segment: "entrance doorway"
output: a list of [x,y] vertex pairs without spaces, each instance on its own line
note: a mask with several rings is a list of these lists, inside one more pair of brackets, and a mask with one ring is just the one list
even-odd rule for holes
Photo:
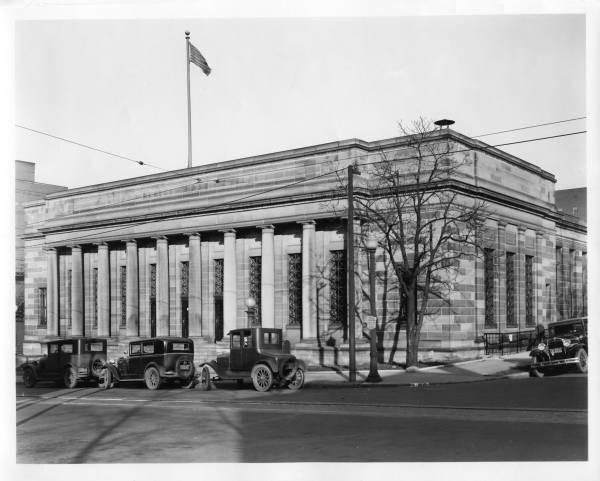
[[185,338],[189,337],[189,312],[188,297],[181,297],[181,336]]
[[222,296],[215,296],[214,300],[215,316],[215,341],[219,341],[222,340],[224,335],[223,330],[223,300]]

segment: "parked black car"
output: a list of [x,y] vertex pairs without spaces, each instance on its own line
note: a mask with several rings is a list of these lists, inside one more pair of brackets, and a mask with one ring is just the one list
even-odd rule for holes
[[284,352],[282,334],[282,329],[256,327],[254,328],[236,329],[229,332],[230,340],[230,351],[228,355],[220,356],[215,361],[211,361],[200,366],[200,387],[204,389],[208,388],[211,377],[209,367],[217,374],[212,380],[237,380],[240,384],[245,379],[250,378],[255,389],[262,392],[267,391],[275,384],[285,386],[293,390],[301,389],[304,384],[306,368],[304,363],[288,352]]
[[178,380],[192,387],[195,380],[195,370],[193,361],[194,353],[194,345],[192,340],[187,338],[167,337],[148,339],[129,342],[129,354],[114,361],[110,361],[105,364],[101,374],[100,387],[107,389],[113,387],[115,383],[123,381],[144,381],[148,389],[154,390],[159,389],[163,382]]
[[56,381],[68,388],[74,388],[79,381],[98,380],[106,360],[107,344],[105,339],[98,339],[82,337],[56,340],[45,343],[45,354],[40,359],[26,363],[22,366],[23,374],[23,381],[26,387],[33,387],[39,381]]
[[571,366],[581,373],[586,373],[588,368],[587,318],[576,318],[548,324],[548,336],[534,348],[530,353],[532,360],[530,367],[530,377],[542,377],[550,370],[563,368]]

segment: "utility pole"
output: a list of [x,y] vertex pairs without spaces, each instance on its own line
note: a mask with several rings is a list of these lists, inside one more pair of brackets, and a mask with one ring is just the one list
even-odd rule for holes
[[348,182],[347,186],[348,208],[347,233],[347,272],[348,280],[347,284],[348,294],[348,320],[349,350],[349,382],[353,383],[356,381],[355,330],[355,298],[354,243],[354,232],[353,177],[355,170],[353,165],[348,165]]

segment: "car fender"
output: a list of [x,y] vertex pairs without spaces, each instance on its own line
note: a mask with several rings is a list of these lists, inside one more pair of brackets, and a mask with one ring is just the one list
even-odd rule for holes
[[33,370],[32,371],[36,379],[39,378],[38,373],[38,366],[32,363],[27,363],[22,366],[22,370],[24,371],[27,369]]
[[156,368],[159,372],[160,377],[164,376],[166,369],[162,366],[153,361],[149,362],[144,366],[144,374],[148,368],[152,367]]
[[278,374],[278,366],[276,360],[271,358],[263,357],[256,361],[253,367],[257,365],[265,365],[269,367],[274,374]]
[[120,381],[121,379],[116,365],[109,363],[105,363],[104,368],[109,370],[111,373],[112,377],[114,381]]
[[538,350],[540,349],[536,349],[532,351],[531,351],[529,355],[533,358],[539,359],[543,361],[551,360],[549,355],[546,351]]
[[585,345],[581,343],[574,343],[576,344],[572,344],[566,349],[566,353],[571,356],[574,357],[580,349],[584,349],[587,354],[587,350]]

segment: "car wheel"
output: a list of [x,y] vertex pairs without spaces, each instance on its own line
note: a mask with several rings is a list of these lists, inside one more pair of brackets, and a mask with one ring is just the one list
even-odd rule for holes
[[110,389],[112,384],[112,373],[109,368],[104,368],[101,373],[99,377],[99,381],[98,386],[101,389]]
[[576,368],[577,372],[583,373],[587,373],[588,369],[588,365],[587,354],[585,350],[583,349],[579,349],[576,356],[578,359],[580,361],[576,364]]
[[72,367],[68,367],[70,368],[66,368],[63,374],[63,378],[64,386],[67,388],[71,389],[76,387],[78,381],[76,372],[74,368]]
[[147,388],[151,390],[156,390],[160,388],[161,382],[159,371],[154,367],[150,367],[144,372],[144,377],[145,383]]
[[302,388],[304,384],[305,380],[305,375],[303,370],[304,369],[298,368],[294,376],[290,381],[287,386],[289,389],[294,390],[298,390]]
[[208,367],[204,366],[201,370],[199,378],[199,388],[203,391],[209,391],[211,388],[210,381],[211,383],[210,372],[210,371]]
[[36,382],[37,381],[34,373],[32,369],[28,368],[23,371],[23,381],[24,385],[28,388],[31,388],[35,386]]
[[253,367],[251,374],[253,384],[255,389],[260,392],[264,392],[268,391],[271,387],[273,383],[273,374],[270,368],[263,364],[258,364]]

